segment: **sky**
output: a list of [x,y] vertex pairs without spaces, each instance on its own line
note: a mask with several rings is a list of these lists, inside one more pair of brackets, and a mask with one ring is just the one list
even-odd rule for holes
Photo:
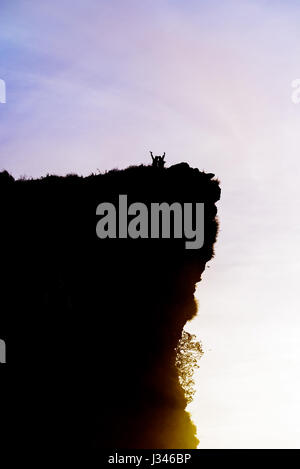
[[127,1],[57,0],[42,2],[35,0],[0,0],[0,78],[6,82],[6,104],[0,104],[0,170],[6,169],[16,177],[75,172],[83,174],[134,164],[150,163],[149,150],[157,154],[166,153],[167,165],[187,160],[191,165],[214,173],[221,180],[222,198],[218,205],[220,229],[215,256],[204,273],[196,294],[199,301],[199,315],[186,327],[201,340],[205,352],[196,375],[196,396],[189,409],[198,428],[201,448],[300,448],[300,306],[298,282],[300,271],[299,177],[300,163],[300,105],[292,101],[292,81],[300,77],[300,3],[295,0],[209,1],[193,0]]

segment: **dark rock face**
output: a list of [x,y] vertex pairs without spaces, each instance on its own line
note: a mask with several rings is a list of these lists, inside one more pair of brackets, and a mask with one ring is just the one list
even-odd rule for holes
[[[182,164],[158,172],[156,168],[141,166],[82,178],[75,175],[64,177],[49,176],[39,180],[13,181],[7,173],[0,181],[0,191],[4,205],[2,237],[3,255],[1,306],[3,313],[2,326],[7,342],[7,359],[15,380],[12,411],[18,431],[33,441],[54,448],[61,446],[73,450],[78,447],[101,448],[193,448],[197,446],[196,430],[185,410],[186,400],[179,384],[175,360],[175,350],[185,323],[195,315],[194,288],[212,255],[217,233],[216,208],[215,203],[220,197],[219,182],[203,173]],[[205,244],[200,250],[186,250],[181,239],[114,239],[100,240],[96,235],[96,206],[103,201],[117,203],[119,194],[127,194],[129,202],[205,202]]]

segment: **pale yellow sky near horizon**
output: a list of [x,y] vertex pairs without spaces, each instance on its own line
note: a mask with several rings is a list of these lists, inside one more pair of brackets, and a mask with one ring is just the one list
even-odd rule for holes
[[197,335],[203,346],[205,352],[196,375],[196,397],[189,409],[198,428],[201,448],[300,448],[300,299],[299,295],[300,261],[299,191],[300,107],[292,107],[286,102],[285,120],[281,123],[279,112],[273,109],[273,120],[268,122],[270,134],[267,139],[250,140],[246,150],[255,169],[250,178],[234,188],[232,181],[222,179],[222,197],[218,204],[221,230],[216,246],[216,257],[209,263],[210,268],[205,271],[196,293],[199,303],[198,315],[186,328]]

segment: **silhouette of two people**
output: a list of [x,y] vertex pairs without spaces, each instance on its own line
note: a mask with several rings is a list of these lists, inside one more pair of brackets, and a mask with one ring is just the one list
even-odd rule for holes
[[165,155],[165,151],[164,154],[161,156],[153,156],[153,154],[151,150],[150,153],[152,160],[152,167],[158,168],[159,169],[163,169],[165,164],[165,159],[164,161]]

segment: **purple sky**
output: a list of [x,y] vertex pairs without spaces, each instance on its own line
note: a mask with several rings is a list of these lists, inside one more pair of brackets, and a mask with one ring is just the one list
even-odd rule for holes
[[93,171],[150,162],[149,149],[158,154],[166,151],[168,164],[183,161],[215,173],[221,180],[223,193],[219,208],[221,228],[216,254],[199,287],[200,310],[191,327],[201,340],[206,350],[197,379],[197,396],[191,408],[201,439],[200,447],[299,447],[300,421],[300,344],[299,292],[300,256],[299,204],[300,106],[293,104],[291,82],[300,76],[300,3],[296,1],[230,1],[163,0],[159,2],[130,0],[101,1],[81,0],[53,0],[49,2],[34,0],[0,0],[0,78],[5,80],[7,88],[7,104],[0,104],[0,169],[6,169],[14,175],[40,176],[48,172],[62,174],[73,172],[87,174]]

